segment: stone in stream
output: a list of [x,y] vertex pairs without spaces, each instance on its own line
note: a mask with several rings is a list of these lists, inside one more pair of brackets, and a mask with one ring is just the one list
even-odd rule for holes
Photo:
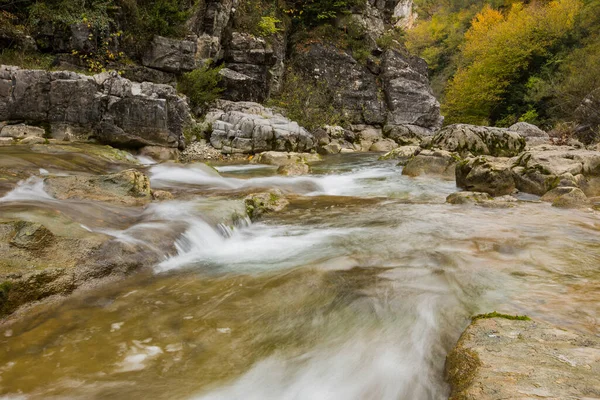
[[446,179],[454,179],[455,175],[455,165],[460,158],[457,155],[447,151],[441,150],[424,150],[410,159],[402,170],[402,174],[413,177],[424,175],[433,175],[442,177]]
[[310,153],[279,152],[273,151],[267,151],[269,152],[264,152],[257,155],[252,159],[252,163],[267,164],[267,165],[282,166],[291,165],[299,163],[308,163],[322,161],[321,155]]
[[418,146],[401,146],[385,154],[378,159],[383,160],[397,160],[399,166],[405,166],[409,160],[417,155],[421,152],[421,148]]
[[141,205],[145,204],[151,200],[150,182],[147,176],[136,170],[130,169],[115,174],[95,176],[57,176],[49,177],[44,180],[44,187],[47,192],[56,199],[63,200],[71,199],[101,201],[126,205]]
[[19,221],[14,223],[14,231],[9,243],[13,246],[24,249],[31,250],[41,250],[48,246],[54,240],[54,235],[44,226],[40,224],[26,221]]
[[542,201],[551,202],[554,207],[565,208],[579,208],[591,206],[591,203],[583,191],[576,187],[558,187],[551,190],[544,195],[541,199]]
[[451,194],[446,198],[446,202],[450,204],[473,204],[485,202],[494,200],[488,193],[476,192],[464,191],[462,192],[458,192]]
[[310,171],[309,165],[305,163],[299,162],[299,163],[283,165],[279,167],[277,171],[279,175],[290,176],[295,176],[308,174]]
[[516,191],[514,178],[510,167],[514,161],[510,159],[480,156],[480,157],[469,158],[458,163],[456,169],[456,180],[457,186],[468,191],[481,192],[485,192],[493,196],[500,196],[510,194]]
[[41,128],[27,125],[7,125],[3,127],[0,131],[0,137],[10,137],[19,140],[24,139],[30,137],[35,137],[42,138],[45,134],[45,130]]
[[540,399],[594,399],[600,397],[600,341],[598,337],[566,330],[538,321],[509,319],[499,317],[476,319],[464,332],[454,349],[448,354],[446,362],[446,376],[451,388],[450,400]]
[[289,202],[280,190],[276,189],[271,191],[262,193],[252,194],[248,196],[244,199],[247,214],[252,221],[257,220],[265,214],[281,211],[288,206]]

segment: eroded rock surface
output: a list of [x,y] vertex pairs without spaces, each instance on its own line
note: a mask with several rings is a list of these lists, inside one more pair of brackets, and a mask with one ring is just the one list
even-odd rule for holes
[[500,128],[460,124],[453,124],[442,129],[433,137],[431,146],[452,152],[456,152],[464,156],[469,154],[474,155],[489,155],[497,157],[513,157],[525,150],[526,141],[519,133]]
[[448,356],[446,363],[446,372],[448,381],[452,387],[451,400],[541,399],[591,399],[600,397],[600,341],[595,337],[562,329],[537,321],[524,321],[499,318],[475,320],[462,335],[458,343]]

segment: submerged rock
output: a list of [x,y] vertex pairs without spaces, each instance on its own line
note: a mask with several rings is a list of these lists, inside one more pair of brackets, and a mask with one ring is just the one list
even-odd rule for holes
[[455,175],[455,167],[459,157],[450,152],[442,150],[423,150],[418,154],[411,158],[403,169],[402,174],[405,175],[414,177],[422,175],[436,175],[448,179],[454,179]]
[[470,154],[475,156],[482,155],[489,155],[499,157],[513,157],[525,150],[526,143],[524,138],[517,133],[506,129],[491,127],[462,124],[454,124],[441,129],[432,139],[431,146],[453,152],[457,152],[463,156]]
[[10,245],[20,248],[30,250],[41,250],[48,246],[53,241],[54,237],[51,231],[41,224],[25,221],[19,221],[14,223],[14,231],[10,240]]
[[68,199],[102,201],[127,205],[141,205],[145,204],[151,200],[150,182],[147,176],[136,170],[132,169],[109,175],[93,176],[61,176],[49,177],[44,180],[44,188],[50,195],[57,199],[64,200]]
[[494,199],[488,193],[478,192],[464,191],[462,192],[457,192],[450,195],[446,198],[446,202],[450,204],[471,204],[491,201]]
[[538,321],[497,318],[482,318],[475,321],[466,329],[454,349],[448,354],[446,362],[446,377],[452,388],[450,400],[487,400],[525,398],[568,399],[597,398],[600,392],[600,340],[596,337],[565,330]]
[[269,213],[282,211],[284,209],[288,206],[289,202],[283,195],[281,191],[276,189],[268,192],[248,195],[244,200],[246,211],[250,219],[254,221]]

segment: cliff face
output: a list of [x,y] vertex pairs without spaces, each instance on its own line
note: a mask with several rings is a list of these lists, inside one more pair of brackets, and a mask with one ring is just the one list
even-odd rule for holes
[[[284,2],[268,17],[263,9],[254,16],[248,15],[250,7],[260,7],[260,0],[207,0],[195,3],[188,11],[184,37],[167,37],[156,34],[130,54],[131,43],[103,38],[90,23],[76,23],[59,32],[48,27],[33,38],[12,41],[16,47],[23,41],[56,55],[55,68],[66,69],[81,66],[84,54],[91,54],[93,44],[102,39],[111,44],[106,51],[118,61],[106,61],[106,67],[118,69],[125,80],[118,76],[93,78],[71,73],[33,71],[5,68],[1,71],[0,120],[8,121],[21,120],[52,125],[50,134],[60,137],[61,126],[69,126],[105,143],[135,147],[146,145],[184,147],[184,131],[191,121],[190,112],[184,100],[164,84],[176,84],[179,75],[210,65],[222,67],[219,73],[223,99],[234,101],[250,101],[280,106],[283,113],[313,131],[322,125],[341,125],[357,133],[374,128],[380,132],[392,131],[397,127],[427,135],[440,128],[442,123],[438,103],[429,86],[425,61],[407,54],[399,40],[400,28],[409,26],[415,21],[411,0],[383,0],[355,1],[351,7],[329,15],[327,23],[320,24],[284,17],[284,7],[300,7],[293,2]],[[121,63],[116,59],[128,57],[136,63]]]

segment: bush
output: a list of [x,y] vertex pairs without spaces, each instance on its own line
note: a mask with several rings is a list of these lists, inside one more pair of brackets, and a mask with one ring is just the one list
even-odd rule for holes
[[301,125],[310,130],[326,125],[341,125],[343,122],[343,117],[340,111],[335,109],[333,102],[333,96],[325,82],[321,81],[312,81],[298,74],[290,68],[287,72],[279,95],[269,100],[268,105],[272,107],[278,107],[283,109],[287,117],[297,122]]
[[267,37],[275,34],[283,30],[276,25],[282,21],[272,16],[263,16],[258,24],[258,29],[260,36]]
[[223,90],[219,87],[220,77],[219,72],[223,67],[212,68],[208,63],[206,66],[184,74],[180,78],[177,87],[180,92],[188,96],[192,107],[204,109],[211,103],[218,99]]

